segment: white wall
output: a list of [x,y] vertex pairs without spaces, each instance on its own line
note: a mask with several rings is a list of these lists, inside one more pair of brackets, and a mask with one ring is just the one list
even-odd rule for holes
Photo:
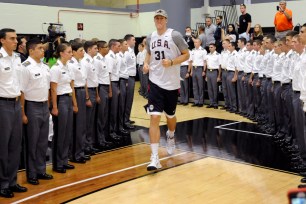
[[[60,12],[60,23],[63,23],[67,35],[67,39],[72,39],[80,36],[85,39],[90,39],[94,37],[105,40],[108,40],[112,38],[123,38],[125,34],[130,33],[134,34],[136,36],[141,36],[146,35],[151,32],[155,28],[153,20],[153,12],[145,13],[140,13],[139,17],[135,18],[132,18],[128,15],[121,16],[121,15],[104,14],[96,13],[80,13]],[[17,33],[32,34],[42,34],[47,32],[47,25],[44,25],[44,32],[42,28],[42,23],[47,22],[58,23],[58,10],[67,10],[67,8],[63,8],[42,6],[28,5],[18,4],[0,3],[1,12],[0,13],[0,28],[10,27],[16,29]],[[77,23],[84,23],[84,31],[77,31]],[[73,10],[95,12],[102,12],[99,10],[90,10],[70,9]]]
[[[276,12],[276,7],[278,4],[278,2],[274,2],[272,3],[267,3],[255,4],[247,5],[247,12],[251,14],[252,16],[252,25],[253,27],[256,23],[260,24],[264,27],[274,27],[274,16]],[[305,0],[301,1],[302,0],[298,1],[287,1],[287,8],[291,9],[293,13],[293,22],[295,26],[298,23],[302,24],[306,23],[306,16],[305,14],[306,2]],[[201,15],[203,9],[192,9],[191,12],[191,24],[194,29],[197,22],[205,22],[205,18]],[[221,10],[224,8],[220,7],[211,7],[210,10],[210,15],[214,17],[214,10]],[[237,6],[238,15],[240,15],[240,13],[239,6]]]

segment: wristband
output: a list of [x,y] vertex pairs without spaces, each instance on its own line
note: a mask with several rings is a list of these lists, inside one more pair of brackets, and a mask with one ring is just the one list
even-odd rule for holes
[[87,101],[91,99],[89,97],[85,99],[87,100]]
[[174,61],[170,60],[171,62],[171,66],[173,66],[173,62]]

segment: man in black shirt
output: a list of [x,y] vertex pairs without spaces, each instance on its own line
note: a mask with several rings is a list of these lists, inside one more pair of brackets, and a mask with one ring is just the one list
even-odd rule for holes
[[27,54],[26,45],[27,41],[25,37],[23,36],[18,36],[17,39],[17,47],[16,52],[20,54],[21,62],[23,62],[28,58]]
[[217,26],[214,34],[216,49],[217,52],[220,53],[221,53],[222,49],[223,49],[222,46],[221,31],[222,27],[222,21],[223,17],[221,16],[217,16],[216,18],[216,22]]
[[239,24],[236,24],[240,27],[238,28],[239,38],[243,37],[246,38],[247,42],[250,38],[249,31],[250,31],[252,19],[251,21],[251,15],[247,13],[246,12],[246,6],[245,4],[241,4],[240,7],[241,15],[239,17]]
[[186,33],[185,34],[184,38],[188,45],[188,49],[191,50],[194,48],[194,42],[193,42],[195,38],[196,38],[192,32],[191,27],[187,26],[185,30]]

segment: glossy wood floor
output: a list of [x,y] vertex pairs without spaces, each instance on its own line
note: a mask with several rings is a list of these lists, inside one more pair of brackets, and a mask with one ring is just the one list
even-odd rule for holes
[[[27,187],[29,191],[25,193],[16,193],[13,199],[0,198],[0,203],[61,203],[65,202],[74,203],[182,203],[216,203],[220,204],[247,203],[259,203],[276,204],[287,203],[286,192],[290,189],[296,187],[300,179],[298,175],[286,171],[286,165],[269,165],[274,160],[281,164],[282,155],[275,157],[274,147],[269,144],[256,144],[262,148],[249,150],[246,144],[255,144],[259,140],[265,141],[262,135],[257,135],[250,132],[246,134],[242,131],[257,131],[253,124],[239,123],[228,126],[228,129],[241,130],[243,134],[239,134],[232,131],[215,128],[230,124],[234,121],[251,122],[239,116],[220,110],[202,108],[187,106],[178,106],[177,112],[178,120],[177,139],[176,144],[177,150],[173,156],[168,156],[164,148],[165,140],[163,135],[161,139],[160,157],[163,170],[156,173],[147,172],[146,167],[150,157],[150,150],[148,134],[149,118],[145,113],[143,107],[147,102],[135,92],[134,106],[132,112],[132,118],[138,126],[137,130],[132,133],[126,144],[134,144],[93,156],[91,161],[77,165],[75,170],[70,170],[65,174],[52,173],[51,166],[47,166],[47,172],[53,174],[55,180],[47,181],[40,181],[41,185],[33,186],[26,183],[25,172],[19,172],[18,177],[18,183]],[[166,130],[166,126],[161,126],[162,136]],[[271,149],[274,153],[266,153],[265,149]],[[161,125],[165,124],[165,118],[163,117]],[[208,118],[224,119],[225,120],[203,119]],[[261,160],[265,155],[270,159]],[[243,138],[247,138],[247,143],[243,142]]]

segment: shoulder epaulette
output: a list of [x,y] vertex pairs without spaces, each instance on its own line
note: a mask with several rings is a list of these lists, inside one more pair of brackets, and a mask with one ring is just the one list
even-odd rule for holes
[[114,59],[115,59],[114,55],[112,54],[109,55]]
[[86,60],[89,64],[90,60],[88,57]]
[[0,52],[0,58],[3,58],[3,56]]
[[18,53],[14,53],[15,55],[15,57],[20,57],[20,54]]
[[30,61],[26,61],[23,63],[21,64],[26,67],[30,65],[32,63]]
[[73,64],[75,62],[72,60],[70,60],[69,63]]
[[100,56],[97,56],[96,59],[101,60]]

